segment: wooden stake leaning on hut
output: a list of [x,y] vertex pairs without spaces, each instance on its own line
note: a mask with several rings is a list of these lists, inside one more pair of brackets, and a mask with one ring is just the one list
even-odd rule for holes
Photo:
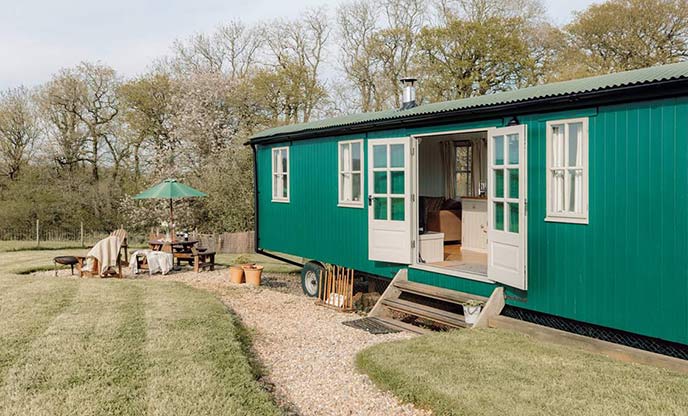
[[319,282],[318,299],[316,304],[347,312],[353,311],[353,294],[354,270],[334,265],[327,267],[324,273],[321,271]]

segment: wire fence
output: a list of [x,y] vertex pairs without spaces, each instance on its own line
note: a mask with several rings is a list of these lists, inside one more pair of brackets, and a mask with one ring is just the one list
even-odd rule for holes
[[[43,227],[38,220],[33,227],[13,228],[0,229],[0,241],[9,243],[16,242],[15,247],[47,247],[51,246],[88,247],[109,236],[112,230],[89,230],[81,226],[74,229],[67,229],[51,227]],[[254,234],[251,230],[246,232],[231,233],[220,232],[204,234],[193,232],[188,237],[199,241],[199,245],[220,253],[249,253],[254,251]],[[148,233],[128,233],[129,247],[147,246],[149,240],[163,236],[156,229]],[[122,227],[126,230],[126,224]]]

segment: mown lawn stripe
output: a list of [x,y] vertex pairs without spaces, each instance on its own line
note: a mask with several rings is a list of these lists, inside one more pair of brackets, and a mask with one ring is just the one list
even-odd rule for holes
[[[82,280],[75,283],[78,291],[72,303],[55,318],[41,336],[28,345],[27,349],[9,370],[5,385],[0,392],[0,403],[4,403],[4,410],[11,414],[66,414],[97,415],[104,414],[133,415],[142,414],[145,400],[141,395],[144,390],[145,358],[139,353],[145,341],[145,328],[141,323],[141,291],[137,286],[115,281]],[[125,355],[130,355],[131,362],[125,362]]]
[[73,302],[78,286],[74,284],[65,284],[64,282],[46,281],[34,278],[16,277],[8,279],[0,279],[1,290],[0,295],[0,388],[5,382],[6,376],[8,371],[22,355],[26,353],[32,343],[43,334],[57,316]]

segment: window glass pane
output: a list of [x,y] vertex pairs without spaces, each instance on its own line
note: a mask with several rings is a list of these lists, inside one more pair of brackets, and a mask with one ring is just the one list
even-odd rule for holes
[[374,193],[379,194],[387,194],[387,172],[382,172],[374,172]]
[[405,209],[404,198],[391,198],[391,219],[395,221],[405,221]]
[[354,201],[361,201],[361,174],[359,173],[355,173],[353,174],[352,175],[352,190],[351,194],[353,202]]
[[564,170],[554,170],[552,174],[552,210],[555,212],[562,212],[564,209]]
[[557,125],[552,127],[552,152],[551,159],[553,167],[562,167],[564,160],[564,125]]
[[281,193],[279,191],[279,185],[281,180],[280,176],[276,175],[273,175],[273,181],[272,194],[273,198],[277,198],[279,197]]
[[378,197],[373,200],[374,219],[379,220],[387,220],[387,197]]
[[351,175],[347,173],[341,173],[340,176],[341,185],[340,188],[341,189],[340,200],[345,201],[351,201]]
[[404,194],[405,189],[404,177],[405,179],[405,173],[402,171],[391,172],[391,194]]
[[472,196],[472,189],[470,185],[471,180],[470,177],[470,173],[457,173],[456,177],[457,185],[456,190],[458,196]]
[[518,169],[508,169],[508,176],[509,186],[508,197],[510,198],[519,198],[519,173]]
[[494,170],[495,180],[495,192],[494,196],[498,198],[503,198],[504,196],[504,170],[502,169],[496,169],[498,170]]
[[282,163],[282,172],[286,173],[288,170],[288,154],[286,149],[284,149],[281,151]]
[[494,164],[497,165],[504,165],[504,136],[495,136],[494,139],[494,147],[495,145],[494,153],[495,157]]
[[282,196],[285,198],[289,197],[288,196],[288,179],[287,175],[283,175],[282,178],[282,187],[283,185],[282,192]]
[[518,203],[509,203],[509,232],[515,233],[519,233],[519,207]]
[[390,167],[404,167],[404,144],[394,144],[390,146],[390,158],[391,160]]
[[582,123],[573,123],[568,125],[569,130],[568,141],[568,166],[581,166],[581,151],[580,147],[582,143]]
[[349,144],[340,144],[340,160],[339,165],[342,172],[346,172],[349,171],[349,163],[350,159],[349,150]]
[[272,153],[273,161],[273,173],[278,172],[279,170],[279,152],[273,149]]
[[576,171],[570,170],[568,176],[568,184],[567,189],[569,201],[569,205],[565,208],[569,212],[579,212],[578,207],[581,205],[579,200],[581,191],[580,186],[582,184],[581,177],[583,175],[578,175]]
[[380,168],[387,167],[387,145],[373,145],[373,164],[375,168]]
[[503,231],[504,229],[504,204],[501,202],[495,202],[494,205],[494,229]]
[[361,143],[352,143],[351,145],[352,163],[352,170],[355,171],[361,171]]
[[512,134],[507,136],[508,140],[509,164],[519,164],[519,139],[518,134]]

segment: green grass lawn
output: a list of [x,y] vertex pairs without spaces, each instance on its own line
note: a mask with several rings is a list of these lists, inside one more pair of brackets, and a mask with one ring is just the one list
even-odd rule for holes
[[578,349],[541,342],[524,335],[509,331],[493,329],[453,331],[415,338],[411,340],[377,345],[361,352],[357,357],[357,366],[382,388],[390,390],[403,400],[431,410],[438,415],[688,415],[688,376],[653,367],[619,362],[598,354],[589,353]]
[[[43,249],[35,248],[35,242],[9,241],[0,241],[0,273],[25,274],[37,271],[54,269],[52,258],[61,255],[85,255],[89,248],[74,247],[74,242],[61,242],[41,243],[49,245]],[[241,254],[226,254],[222,253],[217,255],[216,262],[223,267],[235,264],[237,259],[255,263],[263,265],[265,273],[298,273],[301,268],[271,258],[253,253]],[[296,261],[302,261],[298,257],[287,256]]]
[[245,332],[224,306],[210,294],[173,282],[103,279],[56,279],[10,275],[0,272],[0,414],[27,415],[68,414],[91,415],[113,414],[124,415],[271,415],[280,413],[270,396],[261,389],[249,357]]

